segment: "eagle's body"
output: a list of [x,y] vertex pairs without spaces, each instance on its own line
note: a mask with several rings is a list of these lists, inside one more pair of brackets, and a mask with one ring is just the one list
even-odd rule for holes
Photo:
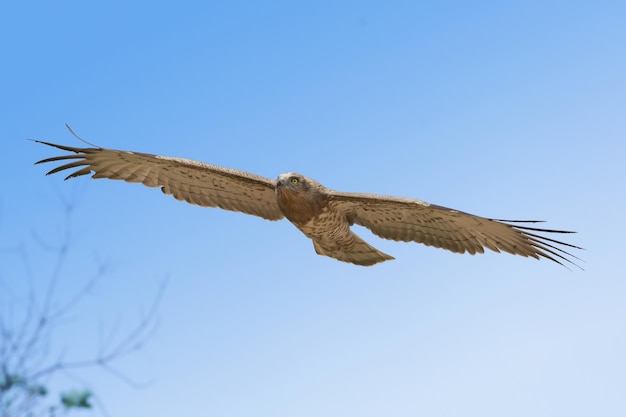
[[311,239],[318,254],[359,265],[371,265],[394,258],[371,246],[351,231],[350,226],[357,224],[367,228],[380,237],[405,242],[413,241],[459,253],[483,253],[485,248],[538,259],[546,258],[560,264],[564,261],[573,263],[568,257],[576,258],[556,245],[580,249],[575,246],[543,236],[536,233],[569,233],[573,232],[527,227],[519,224],[528,222],[502,221],[488,219],[414,199],[367,194],[345,193],[334,191],[305,176],[294,173],[281,174],[276,181],[245,172],[185,159],[98,148],[77,148],[39,142],[71,153],[66,155],[45,159],[37,163],[63,161],[67,163],[51,170],[50,174],[67,169],[78,168],[68,178],[94,173],[92,178],[108,178],[140,183],[152,187],[160,187],[165,194],[170,194],[179,200],[206,207],[214,207],[251,214],[270,220],[286,218]]
[[394,258],[376,249],[364,241],[350,230],[351,222],[339,211],[333,209],[330,196],[332,192],[313,180],[296,173],[286,173],[280,175],[277,181],[276,194],[278,204],[285,216],[289,220],[308,237],[312,239],[316,253],[359,265],[370,265]]

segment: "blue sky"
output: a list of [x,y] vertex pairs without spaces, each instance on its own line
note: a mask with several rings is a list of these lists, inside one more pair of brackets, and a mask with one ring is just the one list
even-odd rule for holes
[[[77,372],[51,381],[53,388],[89,386],[111,415],[324,416],[623,416],[626,412],[626,284],[622,265],[626,204],[626,5],[620,1],[434,2],[124,2],[60,2],[5,3],[0,14],[3,59],[0,95],[3,194],[0,198],[1,300],[19,300],[29,276],[43,289],[55,261],[34,236],[51,244],[60,241],[64,225],[63,200],[73,202],[71,245],[58,295],[61,300],[104,263],[108,272],[55,334],[53,349],[78,358],[90,356],[101,346],[99,329],[117,329],[121,335],[146,309],[161,280],[168,279],[156,333],[146,348],[116,365],[135,380],[152,384],[137,391],[104,371]],[[508,255],[462,256],[422,246],[380,240],[363,230],[357,232],[397,260],[365,269],[315,255],[311,242],[286,221],[274,223],[241,214],[190,206],[138,185],[84,178],[63,182],[60,175],[45,177],[48,168],[32,162],[58,153],[25,139],[30,138],[81,146],[64,128],[66,121],[83,138],[104,147],[191,158],[274,178],[283,171],[299,171],[333,189],[413,197],[488,217],[548,220],[547,227],[579,231],[567,240],[583,247],[584,272]],[[18,253],[27,253],[29,270],[25,269]]]

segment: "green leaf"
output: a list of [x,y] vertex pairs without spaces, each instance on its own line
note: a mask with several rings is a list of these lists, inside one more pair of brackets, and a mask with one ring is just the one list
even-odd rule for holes
[[92,407],[88,400],[92,393],[87,390],[77,391],[79,390],[71,390],[61,394],[61,402],[67,409],[72,408],[90,408]]
[[29,391],[31,394],[35,394],[41,396],[45,396],[48,392],[46,387],[40,384],[34,384],[28,387]]
[[8,390],[14,386],[24,385],[25,379],[21,375],[15,374],[8,375],[4,374],[0,376],[0,391],[4,391]]

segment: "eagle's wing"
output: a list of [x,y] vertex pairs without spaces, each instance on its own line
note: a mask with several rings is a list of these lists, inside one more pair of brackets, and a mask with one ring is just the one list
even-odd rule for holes
[[329,190],[329,207],[345,214],[349,222],[364,226],[382,238],[408,242],[412,241],[460,253],[483,253],[485,248],[498,252],[503,251],[513,254],[539,259],[546,258],[563,265],[562,261],[575,265],[568,257],[579,259],[559,247],[582,248],[543,236],[537,233],[574,233],[567,231],[544,229],[523,226],[519,223],[530,223],[526,221],[509,221],[489,219],[414,199],[367,194],[345,193]]
[[280,220],[283,215],[277,203],[275,193],[276,181],[242,171],[222,167],[186,159],[160,156],[142,153],[96,148],[80,148],[64,146],[40,141],[35,141],[72,153],[72,154],[48,158],[37,162],[36,164],[50,162],[68,162],[50,171],[47,175],[68,169],[78,168],[65,179],[93,173],[93,178],[106,178],[131,182],[138,182],[150,187],[161,187],[163,193],[172,195],[177,199],[205,207],[219,207],[223,209],[254,215],[270,220]]

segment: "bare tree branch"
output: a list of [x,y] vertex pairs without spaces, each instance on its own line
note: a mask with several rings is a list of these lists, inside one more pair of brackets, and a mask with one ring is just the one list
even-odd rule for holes
[[[50,365],[36,371],[31,374],[31,378],[37,379],[61,370],[65,371],[75,369],[98,366],[117,376],[122,376],[123,374],[111,366],[111,363],[133,353],[143,348],[153,335],[157,327],[156,312],[163,296],[166,287],[167,281],[163,280],[159,287],[157,293],[152,302],[148,314],[144,316],[133,330],[127,334],[125,338],[120,341],[112,348],[101,351],[96,357],[88,359],[69,361],[65,361],[61,359]],[[124,375],[121,379],[133,386],[142,386]]]
[[[58,245],[50,244],[37,233],[32,232],[32,239],[40,249],[55,254],[54,262],[47,283],[43,286],[34,278],[29,257],[29,252],[23,244],[10,248],[0,249],[0,256],[13,256],[21,262],[26,278],[20,282],[27,284],[20,294],[0,276],[0,300],[7,300],[0,303],[0,417],[13,417],[29,414],[46,414],[44,406],[49,402],[43,401],[47,386],[55,375],[71,375],[81,369],[96,368],[112,375],[132,387],[138,388],[145,387],[148,383],[139,383],[116,367],[115,362],[142,349],[153,336],[158,326],[157,312],[168,281],[162,279],[146,312],[140,314],[137,324],[119,337],[101,339],[95,356],[81,359],[66,359],[67,353],[53,344],[53,336],[59,325],[69,319],[70,315],[108,272],[107,264],[97,260],[94,273],[68,296],[60,297],[59,285],[67,275],[66,269],[73,239],[71,216],[76,204],[60,195],[63,207],[64,221]],[[94,396],[102,413],[107,414],[100,397]],[[113,336],[119,332],[117,323],[108,336]],[[54,352],[58,352],[55,359],[50,359]]]

